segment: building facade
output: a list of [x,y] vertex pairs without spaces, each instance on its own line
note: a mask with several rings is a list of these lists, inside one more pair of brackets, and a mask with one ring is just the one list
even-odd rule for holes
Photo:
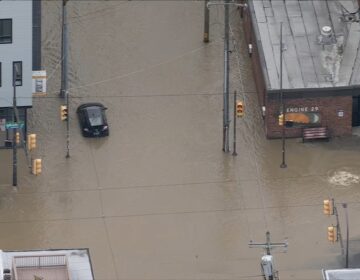
[[[258,96],[264,119],[266,134],[267,138],[279,138],[282,134],[282,127],[279,123],[279,118],[283,110],[280,97],[282,92],[286,122],[285,131],[286,137],[301,137],[303,127],[326,126],[332,136],[351,135],[352,127],[360,125],[360,42],[359,5],[358,0],[339,1],[317,0],[302,1],[298,0],[272,1],[266,0],[247,1],[248,7],[244,14],[244,24],[247,41],[252,50],[251,55]],[[282,83],[280,77],[280,61],[282,61]],[[282,40],[282,55],[280,48],[280,40]],[[282,24],[282,34],[280,30]]]
[[41,70],[33,67],[40,67],[40,42],[41,38],[40,33],[40,18],[41,14],[40,9],[40,1],[19,0],[10,0],[0,1],[0,147],[3,146],[4,140],[11,138],[11,131],[5,128],[6,123],[13,122],[13,104],[14,88],[13,83],[15,83],[16,103],[18,109],[20,121],[24,123],[24,129],[26,132],[26,123],[27,109],[32,107],[32,70]]

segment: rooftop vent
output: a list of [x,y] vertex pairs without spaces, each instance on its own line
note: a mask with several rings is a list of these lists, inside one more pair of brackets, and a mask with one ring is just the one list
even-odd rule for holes
[[321,29],[321,34],[323,37],[330,38],[332,35],[332,28],[329,26],[323,26]]
[[319,39],[319,44],[326,45],[328,45],[336,43],[336,39],[333,32],[331,27],[329,26],[323,26],[321,29],[321,34],[318,39]]

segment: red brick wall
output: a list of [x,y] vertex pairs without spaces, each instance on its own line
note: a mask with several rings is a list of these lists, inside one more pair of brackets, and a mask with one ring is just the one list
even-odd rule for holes
[[[285,99],[285,107],[290,108],[307,107],[310,112],[311,107],[318,107],[318,111],[321,116],[321,126],[327,126],[329,130],[330,136],[340,136],[351,135],[352,131],[352,96],[347,96],[343,97],[333,97],[298,99]],[[278,125],[278,120],[280,105],[278,100],[269,100],[266,109],[266,117],[265,121],[267,138],[281,138],[282,127]],[[301,137],[301,128],[285,128],[285,133],[286,137]],[[339,118],[338,114],[338,110],[344,110],[344,116]]]
[[[285,99],[285,103],[287,107],[306,107],[310,108],[316,106],[319,108],[319,112],[321,116],[321,125],[329,127],[330,136],[341,136],[350,135],[352,132],[352,96],[346,96],[344,97],[308,98],[309,99]],[[260,58],[257,46],[249,9],[245,9],[243,21],[245,33],[246,42],[253,44],[252,63],[253,74],[255,81],[260,106],[266,106],[265,129],[267,138],[277,138],[281,137],[282,127],[278,125],[278,118],[280,106],[279,104],[279,100],[268,100],[266,97],[266,85],[260,61]],[[285,133],[286,137],[301,137],[302,132],[302,128],[286,128]],[[344,117],[337,117],[338,110],[344,110]]]

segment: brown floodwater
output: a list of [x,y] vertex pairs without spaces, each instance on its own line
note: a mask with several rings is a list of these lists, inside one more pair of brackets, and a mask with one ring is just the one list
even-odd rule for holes
[[[67,5],[69,26],[70,159],[66,158],[66,124],[60,121],[59,106],[65,102],[58,95],[60,87],[60,37],[61,1],[43,1],[43,66],[48,72],[48,95],[33,99],[34,108],[29,112],[29,131],[37,134],[38,146],[31,156],[43,159],[43,173],[37,177],[28,173],[23,152],[19,150],[19,185],[16,189],[11,186],[11,151],[1,150],[0,248],[10,250],[58,248],[89,248],[96,279],[169,279],[173,280],[232,279],[261,279],[260,262],[263,250],[248,247],[250,241],[265,242],[265,231],[270,231],[273,242],[283,242],[286,237],[289,243],[287,252],[277,248],[273,252],[280,279],[321,279],[321,268],[341,268],[344,264],[339,243],[332,244],[327,241],[327,226],[336,223],[335,217],[323,216],[322,200],[331,197],[337,202],[343,235],[345,231],[344,210],[340,203],[348,202],[350,226],[350,266],[358,267],[360,226],[356,222],[360,207],[359,136],[303,144],[299,139],[286,140],[286,169],[281,169],[281,141],[266,140],[260,111],[238,10],[231,7],[231,59],[230,92],[237,91],[245,104],[245,117],[237,120],[237,157],[222,152],[223,50],[223,7],[212,5],[210,15],[210,44],[202,43],[204,7],[203,1],[69,1]],[[101,102],[108,108],[107,115],[110,126],[110,137],[87,140],[81,136],[75,111],[77,106],[86,102]]]

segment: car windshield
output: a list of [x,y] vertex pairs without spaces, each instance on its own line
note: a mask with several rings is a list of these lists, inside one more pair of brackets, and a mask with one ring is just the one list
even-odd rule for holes
[[93,106],[94,107],[89,107],[87,108],[87,112],[91,127],[92,126],[98,126],[103,125],[102,110],[101,108]]

